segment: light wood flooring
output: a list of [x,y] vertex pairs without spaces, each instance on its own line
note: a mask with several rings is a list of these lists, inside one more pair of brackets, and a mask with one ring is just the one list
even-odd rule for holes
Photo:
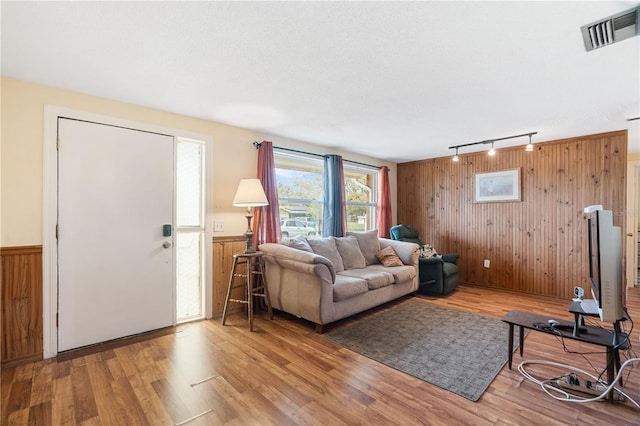
[[[603,425],[640,424],[640,411],[627,402],[613,404],[606,402],[579,404],[556,401],[544,394],[539,386],[525,379],[516,368],[522,359],[516,351],[512,371],[505,366],[478,402],[473,402],[332,344],[316,333],[312,323],[278,314],[271,322],[264,313],[256,318],[254,333],[249,332],[246,319],[239,313],[230,316],[224,328],[218,319],[178,326],[175,333],[63,361],[47,360],[9,368],[3,366],[1,374],[1,425],[59,425],[68,424],[97,425],[299,425],[354,425],[359,424],[392,425],[432,424],[437,425],[558,425],[562,424]],[[566,301],[466,286],[462,286],[451,295],[441,298],[418,297],[421,301],[500,318],[511,309],[525,310],[570,320]],[[525,340],[524,359],[557,361],[598,373],[604,368],[605,354],[597,347],[565,341],[567,352],[598,352],[587,355],[566,352],[558,337],[532,331]],[[640,373],[636,367],[625,379],[625,391],[640,401]],[[633,318],[640,319],[640,289],[630,289],[627,305]],[[567,373],[540,366],[531,370],[545,378]],[[631,341],[638,348],[640,332],[634,329]],[[403,298],[372,313],[406,302],[410,298]],[[346,320],[333,327],[341,327],[353,320]]]

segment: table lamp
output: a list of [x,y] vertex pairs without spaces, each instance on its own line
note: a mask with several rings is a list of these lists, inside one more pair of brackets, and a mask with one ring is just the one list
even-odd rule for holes
[[268,205],[268,201],[260,181],[259,179],[241,179],[233,201],[233,206],[238,207],[247,207],[247,216],[246,214],[248,228],[245,234],[247,239],[245,253],[255,253],[253,246],[253,233],[251,223],[253,215],[252,207],[255,207]]

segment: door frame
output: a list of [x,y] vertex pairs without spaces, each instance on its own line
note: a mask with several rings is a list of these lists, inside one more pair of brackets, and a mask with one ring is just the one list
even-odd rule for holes
[[57,326],[56,321],[58,298],[57,290],[58,262],[56,234],[58,203],[57,193],[58,179],[58,169],[56,144],[59,117],[93,122],[174,136],[175,137],[198,140],[205,142],[205,183],[204,187],[205,205],[204,289],[203,295],[204,299],[205,317],[210,319],[212,315],[213,270],[212,263],[212,245],[205,243],[213,239],[213,136],[174,128],[170,128],[108,116],[52,105],[45,105],[44,112],[43,153],[43,219],[42,228],[43,242],[42,249],[43,271],[43,358],[50,358],[58,355]]
[[628,161],[627,174],[626,234],[626,267],[625,276],[626,274],[627,287],[635,287],[638,279],[638,252],[639,230],[638,226],[640,213],[640,160]]

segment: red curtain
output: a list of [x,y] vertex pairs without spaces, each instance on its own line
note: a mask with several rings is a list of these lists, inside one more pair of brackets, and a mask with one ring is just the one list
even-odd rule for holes
[[390,238],[389,230],[392,225],[392,213],[389,178],[389,168],[386,166],[382,166],[378,173],[379,177],[378,188],[378,202],[376,208],[376,226],[378,230],[378,236],[384,238]]
[[269,205],[261,207],[255,208],[253,224],[254,239],[255,249],[259,244],[268,243],[275,243],[280,242],[281,233],[280,229],[278,196],[275,172],[275,167],[272,142],[267,141],[263,141],[258,148],[258,155],[257,176],[260,180],[266,195]]

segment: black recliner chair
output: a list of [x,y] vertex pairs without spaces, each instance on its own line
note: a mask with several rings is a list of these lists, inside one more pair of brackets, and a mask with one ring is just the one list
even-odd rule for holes
[[[445,254],[440,257],[419,258],[419,278],[420,284],[418,292],[429,295],[444,295],[454,290],[457,286],[459,282],[459,270],[457,264],[459,254]],[[422,247],[424,243],[419,239],[419,234],[417,230],[407,225],[399,224],[390,228],[391,239],[416,243]]]

